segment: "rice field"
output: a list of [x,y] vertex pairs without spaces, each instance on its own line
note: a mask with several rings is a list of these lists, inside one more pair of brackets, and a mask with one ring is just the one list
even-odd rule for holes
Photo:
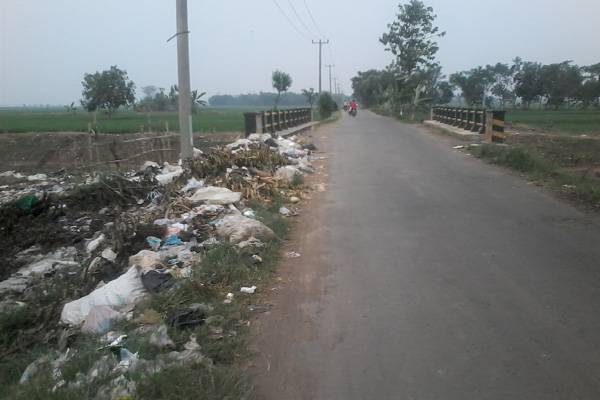
[[[175,132],[179,130],[179,118],[177,112],[147,112],[119,111],[112,116],[102,113],[98,113],[96,123],[94,123],[93,115],[82,110],[71,112],[58,108],[38,109],[0,108],[0,133],[43,132],[86,132],[95,125],[97,133],[112,133],[117,134],[126,133],[161,132]],[[244,112],[257,111],[256,108],[246,108],[205,107],[191,117],[194,132],[221,132],[244,131]]]
[[519,110],[508,110],[505,117],[508,124],[523,126],[544,130],[557,131],[567,133],[592,134],[596,134],[600,135],[600,110],[531,110],[527,111]]

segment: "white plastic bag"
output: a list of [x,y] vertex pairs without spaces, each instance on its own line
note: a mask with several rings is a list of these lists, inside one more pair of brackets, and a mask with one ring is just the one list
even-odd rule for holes
[[198,189],[192,196],[188,197],[188,200],[195,201],[208,201],[212,204],[218,204],[223,205],[235,203],[241,200],[241,192],[234,192],[226,188],[210,186]]
[[141,274],[142,268],[134,264],[125,274],[96,290],[84,297],[64,305],[61,315],[60,322],[74,326],[81,324],[87,317],[92,307],[96,305],[105,305],[117,309],[126,305],[134,304],[139,299],[145,296],[147,292],[143,285],[141,278]]
[[295,167],[291,166],[286,166],[278,169],[277,170],[274,175],[275,179],[280,180],[284,182],[291,182],[296,174],[302,174]]
[[230,242],[235,243],[250,239],[252,237],[259,239],[272,239],[276,238],[275,233],[263,223],[257,220],[246,217],[242,215],[227,215],[215,224],[217,233],[218,235],[230,238]]

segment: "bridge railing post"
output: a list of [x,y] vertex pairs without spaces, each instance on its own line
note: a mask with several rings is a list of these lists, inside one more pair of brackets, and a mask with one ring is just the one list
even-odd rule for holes
[[263,133],[263,112],[244,112],[245,122],[245,133],[246,137],[253,133]]
[[504,129],[505,123],[505,110],[486,110],[485,125],[485,142],[490,143],[504,143],[505,139]]

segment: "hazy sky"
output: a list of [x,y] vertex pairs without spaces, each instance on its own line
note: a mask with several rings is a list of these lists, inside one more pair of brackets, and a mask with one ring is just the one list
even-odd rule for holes
[[[311,41],[330,40],[323,48],[322,90],[329,90],[329,69],[324,65],[333,65],[331,73],[346,94],[351,94],[351,79],[359,71],[382,69],[391,62],[392,56],[378,40],[396,18],[399,4],[409,0],[188,0],[190,56],[192,89],[208,92],[205,98],[215,94],[234,94],[272,91],[271,74],[276,68],[287,73],[294,79],[290,91],[298,92],[312,87],[318,89],[318,46]],[[81,100],[83,74],[109,69],[113,64],[124,70],[136,85],[137,98],[142,96],[142,87],[151,85],[167,89],[177,82],[176,39],[166,42],[176,31],[175,0],[0,0],[0,106],[31,104],[66,105]],[[556,2],[549,0],[424,0],[437,16],[434,24],[448,33],[438,41],[440,49],[436,57],[447,74],[498,62],[511,63],[515,56],[546,64],[570,60],[581,66],[600,63],[600,0],[573,0]]]

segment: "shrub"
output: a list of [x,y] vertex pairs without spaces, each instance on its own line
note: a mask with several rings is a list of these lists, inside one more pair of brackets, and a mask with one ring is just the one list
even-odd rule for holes
[[318,108],[322,119],[326,119],[330,117],[334,110],[334,103],[330,93],[328,92],[323,92],[319,95],[318,104]]

